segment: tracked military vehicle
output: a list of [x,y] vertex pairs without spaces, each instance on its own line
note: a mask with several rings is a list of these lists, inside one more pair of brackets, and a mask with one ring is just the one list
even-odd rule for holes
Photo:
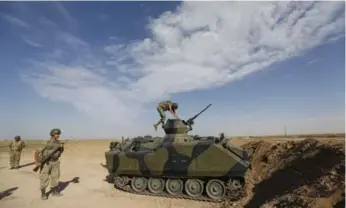
[[107,180],[114,183],[115,187],[121,190],[137,194],[179,198],[216,202],[221,202],[227,194],[227,199],[241,195],[238,193],[245,193],[243,188],[245,175],[249,166],[249,159],[247,153],[241,149],[230,144],[222,133],[220,137],[193,137],[186,134],[191,130],[195,119],[211,105],[209,105],[198,114],[186,121],[177,119],[168,119],[164,127],[165,137],[150,140],[138,137],[133,139],[123,145],[113,146],[105,153],[106,163],[104,167],[108,170],[109,174]]

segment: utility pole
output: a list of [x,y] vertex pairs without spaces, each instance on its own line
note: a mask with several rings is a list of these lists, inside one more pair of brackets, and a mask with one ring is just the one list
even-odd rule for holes
[[286,125],[285,123],[284,129],[285,133],[285,136],[287,136],[287,130]]

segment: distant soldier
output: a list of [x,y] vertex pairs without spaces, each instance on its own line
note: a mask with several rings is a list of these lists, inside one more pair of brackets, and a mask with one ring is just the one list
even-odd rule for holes
[[59,158],[64,150],[63,142],[62,144],[59,139],[61,133],[61,129],[52,129],[50,133],[51,138],[40,148],[36,150],[35,155],[35,162],[37,166],[40,163],[41,159],[46,157],[52,152],[55,147],[60,146],[60,149],[51,157],[49,161],[45,164],[40,172],[40,178],[39,176],[40,181],[41,199],[46,201],[47,197],[46,190],[49,184],[49,178],[52,192],[52,196],[62,196],[59,191],[58,182],[59,184],[60,170],[60,163]]
[[20,159],[23,148],[25,148],[25,143],[22,141],[20,136],[15,136],[14,141],[11,141],[10,145],[9,143],[10,155],[10,169],[18,169],[19,167]]
[[160,102],[157,107],[157,111],[158,111],[160,116],[160,120],[155,124],[154,125],[155,130],[157,130],[157,126],[161,123],[163,127],[166,119],[165,111],[169,111],[176,119],[179,119],[175,112],[178,107],[178,105],[177,103],[173,103],[170,101],[162,101],[164,102]]

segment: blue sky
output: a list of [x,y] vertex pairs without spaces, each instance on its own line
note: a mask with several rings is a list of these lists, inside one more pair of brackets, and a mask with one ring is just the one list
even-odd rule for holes
[[227,135],[249,135],[282,134],[286,124],[288,133],[344,132],[345,86],[345,30],[344,23],[345,11],[343,2],[212,2],[59,2],[0,2],[0,87],[1,97],[0,138],[11,138],[18,134],[27,139],[48,137],[49,129],[57,127],[62,129],[64,137],[85,138],[112,138],[122,136],[134,136],[143,134],[164,135],[162,130],[155,132],[152,125],[159,117],[155,107],[159,101],[169,99],[180,104],[178,114],[186,119],[210,103],[214,104],[196,122],[193,134],[214,135],[224,131]]

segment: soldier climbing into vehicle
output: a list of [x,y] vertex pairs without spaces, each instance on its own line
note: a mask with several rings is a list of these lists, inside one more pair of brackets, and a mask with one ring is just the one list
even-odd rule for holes
[[176,113],[177,107],[178,109],[178,104],[170,101],[163,101],[159,103],[157,107],[157,111],[158,111],[160,116],[160,120],[155,124],[154,125],[155,131],[157,131],[157,128],[159,124],[162,124],[162,129],[165,123],[166,119],[165,111],[169,111],[176,119],[180,119],[179,118]]

